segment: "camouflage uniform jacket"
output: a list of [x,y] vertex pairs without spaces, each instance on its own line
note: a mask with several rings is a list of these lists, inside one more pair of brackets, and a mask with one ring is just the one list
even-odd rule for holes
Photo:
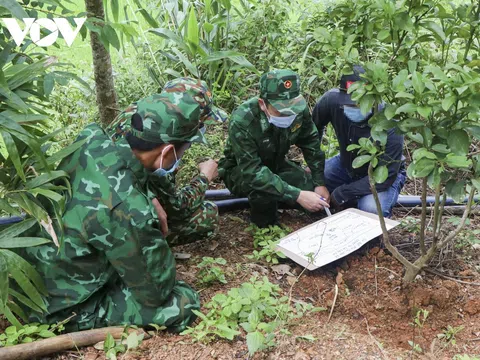
[[272,200],[295,203],[301,190],[290,185],[279,177],[276,172],[280,164],[284,162],[291,145],[297,145],[302,151],[305,159],[311,170],[314,186],[324,185],[324,154],[320,148],[320,143],[317,130],[312,120],[308,107],[298,115],[290,127],[283,129],[270,124],[265,114],[258,105],[258,97],[254,97],[241,105],[232,114],[229,126],[229,134],[224,153],[226,157],[220,162],[219,171],[221,177],[232,168],[237,166],[241,167],[242,180],[254,190],[263,193]]
[[[176,189],[175,176],[171,174],[167,176],[161,177],[155,175],[143,168],[142,173],[137,175],[142,186],[152,192],[159,201],[168,215],[168,221],[184,220],[188,218],[200,208],[205,199],[205,193],[208,188],[208,180],[205,175],[201,174],[194,178],[186,187],[180,189]],[[124,141],[126,124],[134,111],[134,105],[130,105],[127,109],[118,116],[106,130],[111,139],[115,142]]]
[[205,200],[205,194],[208,187],[208,178],[203,174],[196,176],[190,183],[190,184],[180,189],[177,189],[175,183],[175,176],[171,174],[168,175],[163,177],[161,177],[154,175],[149,175],[148,187],[155,195],[167,213],[169,222],[172,220],[174,221],[186,219],[188,218],[199,209]]
[[62,162],[59,167],[70,175],[72,197],[68,200],[63,218],[63,246],[58,250],[52,243],[27,249],[26,258],[30,258],[45,281],[48,292],[48,313],[53,314],[88,301],[92,313],[97,306],[91,303],[93,298],[101,301],[101,294],[107,290],[110,285],[121,280],[138,303],[152,307],[161,306],[169,296],[175,284],[176,271],[174,257],[165,239],[157,227],[158,223],[157,216],[151,202],[152,196],[147,193],[139,180],[143,175],[143,167],[133,154],[124,138],[114,143],[106,133],[97,124],[91,124],[83,130],[76,141],[86,140],[82,147]]

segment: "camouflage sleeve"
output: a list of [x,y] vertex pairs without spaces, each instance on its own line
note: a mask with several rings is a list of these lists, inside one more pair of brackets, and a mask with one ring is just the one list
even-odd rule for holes
[[97,248],[101,247],[109,261],[119,275],[121,279],[136,300],[143,305],[153,307],[159,306],[167,300],[175,284],[176,270],[174,257],[168,245],[161,232],[156,227],[156,218],[153,213],[153,207],[147,197],[134,189],[126,200],[119,204],[113,209],[110,218],[110,230],[112,234],[108,237],[109,241],[91,241],[90,243]]
[[301,190],[290,185],[273,172],[266,166],[263,165],[253,136],[250,134],[248,129],[244,129],[232,121],[229,128],[229,140],[236,158],[238,166],[242,174],[242,181],[246,183],[246,187],[264,194],[273,200],[286,202],[290,204],[295,204]]
[[185,219],[198,210],[202,205],[205,199],[205,194],[208,187],[208,180],[205,175],[201,174],[193,179],[187,186],[177,190],[175,186],[175,181],[174,177],[170,175],[163,177],[152,175],[149,178],[149,188],[159,201],[164,208],[170,220],[174,220]]
[[304,118],[300,133],[296,144],[302,151],[305,159],[312,173],[312,179],[315,186],[324,186],[324,175],[325,155],[320,146],[320,140],[317,129],[313,121],[307,106],[303,114]]

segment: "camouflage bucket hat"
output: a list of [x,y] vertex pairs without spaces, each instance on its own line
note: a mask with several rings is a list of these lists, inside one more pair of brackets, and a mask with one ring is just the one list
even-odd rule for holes
[[273,70],[263,75],[260,79],[260,97],[269,103],[283,115],[299,114],[303,111],[307,105],[305,98],[300,93],[300,77],[294,72],[290,70]]
[[213,105],[213,96],[206,83],[207,82],[187,77],[182,77],[170,81],[165,84],[163,91],[167,92],[186,93],[193,97],[194,100],[198,102],[201,110],[201,118],[204,120],[211,120],[225,122],[227,118],[227,114],[222,110]]
[[199,105],[190,95],[186,94],[180,96],[176,93],[168,93],[164,92],[150,96],[136,102],[136,111],[134,115],[140,115],[142,119],[143,129],[139,130],[132,127],[131,130],[132,135],[143,140],[156,143],[187,142],[195,142],[208,144],[202,132],[203,124],[199,122],[200,114],[200,109]]

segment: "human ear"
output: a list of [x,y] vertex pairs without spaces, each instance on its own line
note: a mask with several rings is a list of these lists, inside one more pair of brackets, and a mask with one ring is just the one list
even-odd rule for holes
[[160,168],[167,169],[171,168],[173,165],[175,161],[175,149],[174,145],[170,144],[166,146],[162,149],[162,150],[156,157],[153,163],[153,167],[155,170]]

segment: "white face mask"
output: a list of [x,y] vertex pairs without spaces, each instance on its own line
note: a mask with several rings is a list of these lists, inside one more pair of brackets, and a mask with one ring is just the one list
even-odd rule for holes
[[273,116],[269,113],[265,104],[262,99],[263,112],[264,111],[268,119],[269,123],[279,128],[286,128],[290,127],[292,123],[293,123],[297,116],[298,115],[294,114],[289,116]]
[[162,177],[174,172],[179,166],[181,162],[181,159],[178,159],[177,156],[176,151],[174,146],[173,148],[176,161],[175,162],[171,168],[167,170],[163,169],[163,155],[166,149],[168,149],[169,148],[165,148],[162,152],[162,156],[160,164],[160,168],[153,172],[153,174],[157,176]]

